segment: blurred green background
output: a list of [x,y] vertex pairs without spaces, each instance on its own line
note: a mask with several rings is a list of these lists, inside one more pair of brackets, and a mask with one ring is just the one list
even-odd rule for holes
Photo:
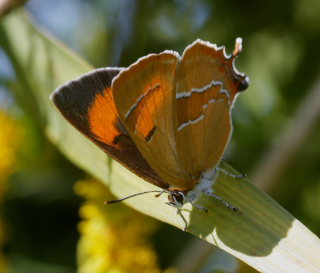
[[[127,66],[146,54],[171,49],[181,53],[186,46],[198,38],[226,46],[227,52],[232,53],[235,37],[243,37],[243,51],[237,61],[237,69],[250,77],[250,88],[240,95],[233,111],[234,133],[224,159],[240,172],[247,173],[252,182],[269,193],[273,198],[316,234],[320,235],[320,51],[320,2],[316,0],[275,1],[217,1],[201,0],[197,1],[115,0],[107,1],[63,0],[31,0],[26,5],[36,25],[52,33],[95,67],[110,66]],[[89,177],[70,162],[46,139],[40,120],[25,109],[25,104],[32,104],[32,97],[27,94],[23,103],[15,99],[12,91],[19,82],[19,75],[14,69],[6,52],[0,48],[0,243],[2,247],[0,258],[0,272],[200,272],[214,272],[215,264],[228,264],[226,268],[218,268],[219,272],[249,272],[245,266],[231,257],[195,239],[191,235],[142,215],[120,204],[106,208],[102,202],[111,197],[105,186]]]

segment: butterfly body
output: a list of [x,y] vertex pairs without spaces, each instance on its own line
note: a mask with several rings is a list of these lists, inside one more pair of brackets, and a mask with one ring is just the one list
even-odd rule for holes
[[241,40],[237,39],[233,55],[227,56],[224,48],[198,40],[186,48],[182,56],[173,51],[165,51],[159,54],[149,54],[127,68],[105,68],[95,70],[58,88],[51,96],[54,103],[69,122],[113,158],[147,181],[169,192],[169,204],[180,207],[186,202],[194,203],[201,192],[213,195],[212,184],[217,174],[217,168],[232,133],[231,110],[237,94],[248,86],[248,78],[234,68],[234,60],[241,50]]

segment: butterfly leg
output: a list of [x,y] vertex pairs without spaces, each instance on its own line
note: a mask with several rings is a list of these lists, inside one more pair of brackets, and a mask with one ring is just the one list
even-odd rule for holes
[[170,205],[168,206],[176,207],[177,209],[177,213],[182,219],[185,225],[185,228],[184,226],[183,231],[186,231],[187,230],[187,226],[188,226],[187,222],[181,211],[181,207],[178,207],[174,205],[171,203],[167,202],[166,204]]
[[208,212],[208,209],[204,207],[193,202],[190,202],[192,206],[193,206],[198,209],[203,211]]
[[246,174],[234,174],[229,172],[222,168],[218,167],[216,167],[216,171],[217,170],[231,177],[238,179],[242,179],[246,177],[248,175]]
[[181,211],[181,208],[177,208],[177,214],[179,214],[179,215],[182,219],[185,225],[185,228],[184,226],[183,231],[186,231],[187,230],[187,226],[188,226],[187,222]]
[[221,202],[228,208],[234,211],[238,211],[238,208],[235,207],[231,205],[227,202],[224,200],[219,196],[210,191],[206,190],[208,191],[204,191],[205,194],[216,199],[217,200]]

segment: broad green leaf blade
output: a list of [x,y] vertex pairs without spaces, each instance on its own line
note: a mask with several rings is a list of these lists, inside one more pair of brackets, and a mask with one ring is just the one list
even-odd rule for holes
[[[190,203],[185,205],[183,213],[189,224],[188,231],[234,255],[253,267],[263,272],[319,272],[320,264],[320,242],[318,238],[290,214],[264,193],[257,189],[246,180],[237,180],[221,173],[217,179],[214,186],[215,193],[240,210],[235,212],[227,208],[220,202],[210,197],[202,196],[198,202],[210,211],[207,213],[191,207]],[[16,97],[25,107],[29,113],[35,115],[33,119],[38,120],[40,116],[47,135],[71,161],[105,183],[116,196],[121,197],[142,191],[155,189],[155,187],[141,180],[117,163],[110,160],[96,147],[68,124],[49,100],[50,93],[59,85],[79,76],[93,68],[52,38],[44,34],[34,27],[26,13],[18,11],[5,18],[0,24],[0,44],[11,59],[22,87],[15,90]],[[176,213],[176,209],[166,205],[166,195],[156,198],[151,194],[130,199],[126,201],[131,207],[160,220],[180,228],[184,228],[184,222]],[[230,172],[236,172],[225,163],[221,166]],[[32,98],[31,106],[23,101]]]

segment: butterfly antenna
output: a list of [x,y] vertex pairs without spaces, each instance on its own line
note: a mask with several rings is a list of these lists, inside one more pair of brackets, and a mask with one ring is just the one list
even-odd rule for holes
[[110,204],[117,203],[130,198],[144,194],[151,193],[160,193],[160,194],[167,191],[162,190],[161,191],[159,190],[149,190],[151,191],[147,191],[134,194],[118,199],[117,200],[107,201],[103,202],[106,204]]

